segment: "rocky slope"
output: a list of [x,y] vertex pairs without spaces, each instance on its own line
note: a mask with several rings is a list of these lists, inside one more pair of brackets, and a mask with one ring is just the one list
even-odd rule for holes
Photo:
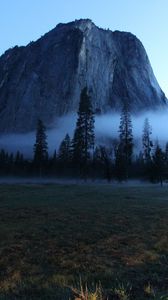
[[32,42],[25,47],[15,47],[5,52],[0,58],[0,132],[26,132],[34,129],[38,118],[41,118],[47,126],[51,125],[55,118],[73,111],[77,111],[78,107],[80,92],[83,87],[87,85],[90,93],[95,111],[99,113],[108,111],[112,109],[120,111],[122,101],[129,101],[134,112],[151,109],[157,109],[166,105],[166,99],[164,94],[161,90],[154,75],[148,58],[145,50],[142,44],[135,36],[130,33],[100,29],[89,20],[78,20],[67,24],[61,24],[35,42]]

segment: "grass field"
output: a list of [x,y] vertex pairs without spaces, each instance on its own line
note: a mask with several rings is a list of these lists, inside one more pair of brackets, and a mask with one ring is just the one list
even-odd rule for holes
[[98,186],[94,185],[0,185],[0,299],[73,299],[71,292],[71,287],[77,287],[81,277],[83,283],[87,282],[91,288],[100,281],[104,291],[110,294],[112,299],[168,299],[168,261],[168,187],[161,188],[157,186],[149,187],[145,186],[133,187],[102,185]]

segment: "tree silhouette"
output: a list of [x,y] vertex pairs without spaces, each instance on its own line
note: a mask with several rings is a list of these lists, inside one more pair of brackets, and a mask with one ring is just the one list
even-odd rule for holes
[[160,182],[160,183],[162,187],[163,181],[165,170],[165,154],[162,150],[160,146],[157,141],[154,153],[152,157],[152,178],[158,182]]
[[46,129],[42,121],[42,120],[39,119],[37,124],[36,135],[36,140],[34,146],[34,161],[35,167],[39,170],[40,174],[41,176],[42,174],[42,170],[44,170],[46,166],[46,164],[48,157],[48,146],[47,142]]
[[128,171],[130,164],[131,166],[133,151],[133,141],[132,124],[131,115],[129,105],[127,101],[125,101],[123,105],[123,106],[120,119],[119,132],[119,142],[118,146],[116,150],[116,174],[118,174],[120,180],[121,179],[128,179]]
[[149,163],[151,160],[151,152],[153,145],[153,143],[150,137],[152,133],[152,129],[149,123],[149,121],[147,117],[144,122],[143,134],[142,137],[143,153],[143,158],[145,163]]
[[91,152],[94,148],[94,138],[95,140],[94,131],[94,114],[93,112],[90,98],[88,94],[87,88],[86,87],[81,91],[80,100],[78,114],[75,131],[74,134],[72,146],[73,150],[73,158],[74,164],[76,164],[79,168],[80,173],[86,177],[87,176],[87,172],[88,162],[90,158],[90,154]]

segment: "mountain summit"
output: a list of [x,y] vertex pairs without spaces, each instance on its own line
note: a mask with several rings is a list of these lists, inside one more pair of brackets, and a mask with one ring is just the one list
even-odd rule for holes
[[15,47],[6,51],[0,58],[0,132],[26,132],[34,129],[39,118],[42,119],[47,126],[51,125],[55,118],[77,110],[78,106],[81,89],[87,85],[95,112],[102,113],[112,110],[121,111],[121,106],[123,101],[129,101],[132,111],[136,112],[156,109],[166,106],[166,99],[164,94],[160,88],[154,74],[145,50],[142,44],[133,34],[125,32],[105,30],[99,28],[89,19],[83,19],[65,24],[60,24],[35,42],[31,42],[25,47]]

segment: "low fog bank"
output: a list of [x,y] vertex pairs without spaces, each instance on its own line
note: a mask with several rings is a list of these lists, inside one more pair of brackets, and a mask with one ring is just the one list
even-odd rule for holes
[[[99,185],[117,187],[129,187],[127,188],[136,187],[143,187],[141,188],[148,187],[156,188],[159,187],[160,189],[160,183],[156,184],[151,183],[147,181],[139,180],[129,180],[120,182],[114,180],[109,182],[108,183],[106,179],[97,179],[93,181],[94,180],[89,179],[86,181],[83,180],[78,178],[59,178],[53,177],[55,178],[49,177],[45,177],[41,178],[35,177],[28,178],[18,177],[0,177],[0,185],[29,185],[53,185],[57,184],[62,185],[87,185],[85,186],[92,185],[94,186]],[[166,188],[167,186],[168,188],[168,183],[164,182],[163,186]]]
[[[167,142],[168,140],[168,110],[163,111],[159,112],[150,112],[142,114],[135,116],[132,117],[133,133],[135,139],[142,139],[142,134],[144,125],[144,121],[147,117],[148,119],[152,129],[152,138],[155,142],[155,140],[159,140],[161,142]],[[109,138],[112,137],[118,138],[118,133],[120,120],[120,116],[121,115],[113,113],[115,114],[107,114],[100,116],[97,117],[95,122],[96,128],[96,133],[97,137],[105,136]]]
[[[168,110],[163,111],[150,112],[140,115],[132,117],[133,131],[134,139],[136,146],[136,150],[141,148],[142,133],[144,124],[145,117],[146,119],[147,117],[152,128],[152,135],[151,137],[154,142],[158,140],[163,148],[168,140]],[[47,132],[49,151],[50,155],[54,153],[55,149],[58,150],[60,143],[67,133],[71,136],[72,138],[76,122],[77,114],[70,114],[56,120],[53,124],[52,128],[48,129]],[[16,134],[0,135],[0,149],[4,149],[10,152],[14,152],[15,154],[18,149],[22,153],[27,157],[32,157],[33,153],[33,146],[35,142],[35,132],[31,132],[24,134]],[[95,121],[95,132],[97,144],[104,143],[111,138],[118,139],[118,132],[120,120],[120,115],[115,113],[103,114],[105,115],[96,116]]]
[[[33,154],[33,148],[35,141],[36,136],[36,132],[35,131],[23,134],[10,134],[0,135],[0,149],[4,149],[10,152],[12,152],[16,153],[18,150],[23,153],[26,157],[31,158]],[[64,117],[62,117],[56,120],[53,124],[51,128],[46,131],[49,150],[49,154],[53,154],[55,150],[58,150],[60,143],[67,133],[72,137],[76,122],[76,116],[75,114],[71,114]]]

